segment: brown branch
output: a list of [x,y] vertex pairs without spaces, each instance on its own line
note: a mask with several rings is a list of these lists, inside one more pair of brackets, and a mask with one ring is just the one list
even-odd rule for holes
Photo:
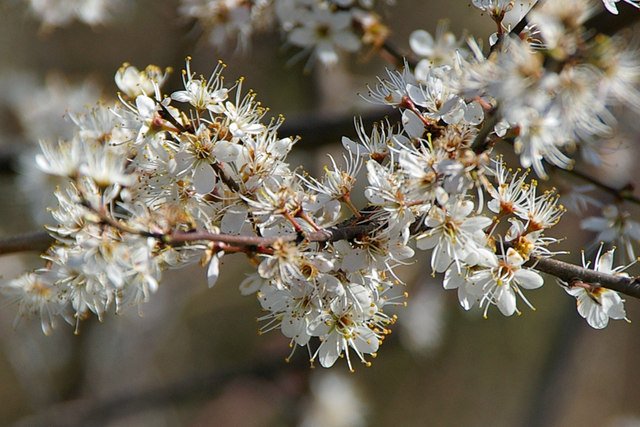
[[537,270],[554,276],[568,283],[571,283],[577,280],[610,289],[635,298],[640,298],[640,277],[628,277],[600,272],[557,260],[548,258],[535,258],[530,263]]
[[[640,198],[633,194],[634,186],[630,183],[620,188],[615,188],[598,180],[595,178],[583,172],[573,169],[565,169],[553,164],[548,164],[546,165],[554,171],[561,171],[567,174],[575,176],[577,178],[589,183],[610,194],[618,200],[620,201],[624,200],[635,204],[640,205]],[[513,144],[513,140],[503,138],[502,141]]]
[[240,191],[240,187],[232,178],[227,175],[223,169],[221,164],[218,162],[210,164],[215,172],[225,185],[230,189],[236,193]]
[[398,48],[387,40],[385,40],[380,49],[380,56],[385,60],[392,63],[395,67],[400,68],[404,66],[405,62],[409,64],[410,67],[415,67],[418,63],[412,58],[408,58],[407,55],[403,55]]
[[640,205],[640,198],[633,195],[633,187],[630,183],[623,187],[618,189],[610,186],[599,181],[593,177],[588,175],[583,172],[573,169],[568,170],[556,167],[556,169],[561,170],[578,178],[588,182],[614,196],[616,199],[628,201]]
[[495,108],[485,113],[487,117],[475,138],[471,146],[471,148],[476,154],[480,154],[486,151],[489,146],[489,139],[488,137],[494,129],[496,125],[499,121],[499,117]]
[[46,231],[38,231],[7,237],[0,237],[0,255],[20,252],[33,251],[43,252],[55,241]]
[[[535,269],[556,277],[568,283],[578,280],[613,290],[632,297],[640,299],[640,277],[627,277],[603,273],[558,260],[546,258],[536,258],[529,262],[530,267],[535,265]],[[163,242],[170,244],[203,241],[209,241],[241,246],[247,246],[268,247],[279,241],[293,242],[299,240],[299,236],[294,234],[276,237],[240,236],[200,231],[193,232],[176,232],[162,237]],[[55,241],[47,232],[36,232],[7,238],[0,238],[0,254],[6,254],[24,251],[44,251]],[[341,225],[306,234],[306,241],[319,243],[353,239],[372,232],[377,227],[375,223]]]
[[[266,247],[271,246],[279,241],[292,242],[299,240],[300,237],[296,234],[274,237],[243,236],[215,233],[204,231],[197,231],[193,232],[175,232],[165,236],[161,239],[167,244],[206,241],[218,242],[240,246],[251,246]],[[312,242],[330,242],[342,240],[351,240],[359,236],[369,233],[374,230],[375,224],[371,223],[354,225],[338,226],[305,234],[305,240]]]

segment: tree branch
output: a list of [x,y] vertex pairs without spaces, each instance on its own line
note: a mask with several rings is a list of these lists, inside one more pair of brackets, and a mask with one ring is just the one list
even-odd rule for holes
[[45,231],[39,231],[6,237],[0,237],[0,255],[20,252],[33,251],[37,251],[44,252],[50,245],[54,243],[54,239]]
[[619,189],[610,186],[599,181],[593,177],[588,175],[583,172],[573,169],[568,170],[556,167],[557,170],[561,170],[587,182],[592,184],[602,190],[613,195],[616,199],[628,201],[640,205],[640,198],[633,195],[633,187],[630,183]]
[[[535,258],[530,261],[529,265],[539,271],[549,274],[569,283],[578,280],[598,286],[614,290],[623,294],[640,299],[640,277],[628,277],[603,273],[558,260],[547,258]],[[156,236],[168,244],[207,241],[243,246],[269,247],[278,241],[293,242],[299,240],[300,236],[294,234],[277,237],[241,236],[202,231],[193,232],[175,232],[171,234]],[[377,225],[370,222],[358,224],[344,224],[306,234],[305,239],[310,242],[330,242],[342,240],[351,240],[355,238],[372,232]],[[0,239],[0,254],[5,254],[24,251],[35,250],[43,251],[53,243],[54,239],[45,232],[36,232],[23,235]]]
[[[194,232],[175,232],[165,236],[161,239],[167,244],[206,241],[218,242],[240,246],[248,246],[269,247],[279,241],[292,242],[299,240],[299,236],[295,234],[275,237],[244,236],[215,233],[204,231],[196,231]],[[305,240],[312,242],[330,242],[342,240],[350,240],[373,231],[375,227],[374,223],[352,225],[338,226],[309,233],[304,236]]]
[[540,271],[554,276],[568,283],[578,280],[594,285],[610,289],[635,298],[640,298],[640,277],[628,277],[600,272],[557,260],[548,258],[536,258],[530,261],[531,266]]

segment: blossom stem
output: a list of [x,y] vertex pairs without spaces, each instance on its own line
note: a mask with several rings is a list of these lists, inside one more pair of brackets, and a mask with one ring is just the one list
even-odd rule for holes
[[175,118],[161,102],[156,101],[157,105],[161,108],[159,114],[161,118],[172,124],[179,132],[188,132],[190,133],[188,129],[175,119]]
[[293,215],[289,212],[285,210],[282,214],[292,225],[297,233],[300,234],[305,235],[305,232],[295,219]]
[[422,112],[417,108],[412,100],[407,96],[403,96],[402,100],[399,106],[407,109],[413,112],[422,122],[426,127],[431,127],[434,123],[427,118],[423,116]]
[[405,60],[408,61],[409,65],[413,67],[416,65],[415,61],[410,60],[397,49],[397,47],[392,44],[387,40],[385,40],[381,47],[379,51],[382,58],[386,61],[393,64],[396,67],[402,67]]
[[296,215],[298,217],[299,217],[308,223],[314,230],[315,231],[320,231],[321,229],[313,220],[308,214],[301,209],[300,209]]
[[211,166],[214,170],[218,176],[224,183],[230,189],[236,193],[240,191],[239,185],[224,172],[220,163],[216,162],[211,164]]
[[341,199],[353,213],[356,218],[358,219],[362,218],[362,215],[352,202],[349,194],[344,194],[341,198]]
[[[215,241],[235,245],[266,247],[271,246],[278,241],[295,241],[297,236],[293,235],[274,237],[242,236],[214,233],[203,231],[194,231],[192,232],[175,232],[164,236],[163,239],[167,244],[192,242],[199,241]],[[322,229],[311,233],[307,233],[306,238],[309,242],[329,242],[341,240],[351,240],[356,237],[369,233],[374,228],[374,224],[370,224],[353,225],[342,227],[334,227],[327,229]]]
[[109,226],[124,233],[149,237],[155,237],[155,234],[133,228],[123,223],[118,221],[107,214],[105,207],[97,208],[91,205],[91,203],[86,200],[82,200],[82,205],[97,215],[100,221],[95,221]]
[[477,154],[482,153],[488,149],[490,145],[489,135],[494,129],[499,120],[497,109],[494,108],[487,113],[487,120],[485,120],[481,128],[475,138],[470,148]]

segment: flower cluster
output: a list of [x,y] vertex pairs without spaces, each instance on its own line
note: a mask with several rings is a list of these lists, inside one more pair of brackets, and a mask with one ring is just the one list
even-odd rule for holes
[[[570,166],[569,147],[593,143],[614,125],[610,107],[618,102],[634,105],[640,95],[635,89],[637,55],[607,37],[590,38],[580,25],[590,14],[587,1],[570,0],[572,15],[548,1],[531,13],[532,28],[521,39],[499,34],[487,60],[473,38],[464,44],[441,26],[435,37],[421,30],[412,34],[409,44],[420,59],[416,66],[388,72],[369,92],[369,100],[399,109],[399,120],[379,122],[369,130],[356,120],[357,139],[343,137],[343,159],[330,158],[320,178],[291,167],[286,159],[297,139],[278,135],[283,117],[271,118],[252,91],[243,91],[243,78],[230,85],[224,81],[222,62],[206,77],[192,72],[189,58],[182,73],[183,89],[164,96],[160,89],[169,72],[151,65],[142,71],[125,63],[114,77],[120,91],[118,104],[98,106],[74,117],[75,135],[57,142],[43,141],[36,162],[41,170],[66,181],[55,193],[58,204],[51,212],[57,224],[47,227],[56,242],[43,254],[47,266],[4,284],[1,289],[18,302],[20,314],[39,314],[44,332],[49,332],[59,316],[76,325],[91,312],[100,318],[109,311],[143,304],[158,287],[162,271],[195,262],[206,265],[209,287],[217,283],[222,257],[242,255],[257,269],[239,284],[242,295],[255,294],[264,312],[259,332],[278,330],[289,339],[292,351],[305,346],[310,360],[328,368],[343,356],[352,371],[355,360],[369,365],[397,318],[392,307],[404,304],[405,294],[395,268],[411,261],[416,249],[430,251],[431,274],[443,274],[443,288],[457,291],[460,304],[467,311],[477,306],[486,318],[492,306],[507,317],[520,312],[519,303],[534,308],[525,292],[542,287],[541,264],[560,253],[552,247],[558,240],[548,234],[565,212],[556,190],[529,178],[530,170],[510,170],[502,157],[494,154],[494,144],[511,141],[523,164],[545,178],[544,160],[562,168]],[[342,15],[371,6],[369,1],[290,1],[275,2],[280,21],[287,22],[290,41],[309,48],[326,64],[336,59],[334,47],[356,44],[344,25],[357,15]],[[594,327],[603,327],[609,318],[625,318],[621,299],[613,292],[574,282],[564,285],[578,298],[580,314]],[[474,2],[499,23],[511,2]],[[260,3],[227,0],[216,13],[230,13],[234,6],[248,12]],[[614,276],[622,270],[612,268],[612,251],[597,259],[597,270]],[[356,207],[351,197],[362,174],[367,207]],[[603,228],[603,220],[586,220],[586,228]],[[626,235],[636,237],[635,223],[627,222]],[[238,24],[252,17],[238,12]]]
[[246,47],[252,33],[272,27],[274,20],[285,34],[288,43],[302,49],[302,54],[311,54],[311,60],[317,59],[324,65],[331,65],[337,63],[340,52],[356,52],[366,45],[380,46],[384,41],[388,32],[378,16],[373,12],[374,0],[261,0],[257,1],[237,0],[183,0],[179,11],[184,15],[198,20],[211,43],[218,48],[225,48],[231,40],[237,40],[240,47]]
[[611,136],[615,120],[611,112],[612,106],[623,105],[640,111],[640,93],[636,87],[640,81],[638,52],[635,43],[627,41],[618,36],[594,36],[582,25],[594,14],[594,4],[586,0],[572,0],[560,2],[543,2],[528,14],[529,26],[519,39],[503,35],[488,59],[476,56],[471,60],[461,62],[463,77],[457,82],[467,97],[481,97],[496,110],[496,116],[499,120],[494,133],[496,137],[511,140],[523,166],[533,167],[539,176],[546,176],[544,162],[563,168],[571,167],[574,161],[569,155],[578,145],[586,160],[597,158],[597,141]]
[[[404,302],[394,269],[414,256],[409,240],[416,236],[418,248],[432,250],[432,271],[446,272],[445,287],[458,288],[463,307],[496,305],[508,316],[516,310],[515,295],[523,296],[521,290],[542,286],[541,276],[522,264],[532,256],[549,256],[546,246],[555,240],[541,234],[558,221],[562,209],[550,193],[538,194],[536,183],[525,184],[525,175],[510,175],[501,160],[491,162],[469,149],[478,125],[477,107],[457,97],[457,113],[438,115],[419,82],[409,90],[423,97],[424,112],[415,107],[404,111],[402,125],[381,124],[368,134],[360,124],[358,141],[345,138],[344,166],[333,160],[320,179],[290,168],[285,159],[296,140],[277,136],[282,119],[265,120],[266,111],[251,92],[242,94],[243,79],[228,87],[224,82],[221,63],[207,79],[192,72],[189,61],[182,75],[185,88],[163,98],[159,89],[167,74],[152,66],[142,72],[125,63],[115,76],[122,95],[120,103],[110,107],[100,106],[74,119],[78,129],[73,139],[42,143],[36,164],[46,173],[67,179],[67,184],[56,192],[58,207],[51,212],[58,224],[48,227],[56,242],[44,255],[48,266],[7,284],[4,289],[20,301],[21,313],[40,313],[44,331],[52,329],[57,314],[76,324],[90,312],[100,317],[113,306],[116,312],[127,306],[141,304],[157,289],[162,270],[197,261],[208,264],[208,280],[211,287],[218,279],[220,257],[242,252],[258,269],[239,285],[243,294],[256,294],[264,311],[262,332],[278,329],[291,340],[292,347],[307,346],[311,358],[327,368],[343,355],[352,369],[351,353],[367,365],[366,354],[375,354],[396,317],[387,308]],[[358,210],[351,200],[351,192],[362,168],[366,169],[368,208]],[[471,197],[472,190],[489,194],[496,219],[481,216]],[[495,232],[500,218],[511,217],[511,226],[503,237]]]
[[[303,49],[302,54],[311,54],[312,60],[318,59],[323,65],[336,64],[340,52],[356,52],[366,45],[378,47],[383,43],[389,32],[379,16],[374,12],[375,0],[181,0],[177,11],[182,17],[196,20],[209,43],[219,50],[228,50],[231,44],[242,50],[246,50],[253,34],[277,28],[286,34],[287,43]],[[30,12],[40,20],[44,29],[67,26],[75,20],[92,26],[107,24],[123,6],[122,0],[24,0],[28,5]]]
[[348,197],[362,163],[360,156],[345,157],[347,165],[343,171],[334,161],[321,180],[290,169],[285,159],[296,139],[277,136],[282,119],[265,120],[266,109],[256,101],[254,92],[242,93],[242,79],[229,87],[222,78],[220,64],[208,79],[194,74],[188,62],[183,74],[184,89],[163,98],[159,87],[166,75],[155,67],[141,72],[126,63],[115,76],[121,92],[121,102],[109,107],[100,105],[83,115],[75,116],[76,132],[72,139],[41,143],[42,153],[35,158],[39,167],[48,174],[65,178],[68,182],[55,193],[59,204],[51,213],[58,224],[48,227],[56,242],[44,255],[48,266],[7,284],[3,289],[19,301],[21,313],[39,313],[45,333],[52,328],[58,315],[76,324],[90,312],[100,317],[110,309],[142,304],[157,288],[162,270],[198,261],[209,264],[208,275],[210,286],[217,280],[219,259],[226,253],[242,252],[258,266],[257,272],[241,284],[243,294],[256,293],[267,314],[263,330],[278,328],[298,346],[309,346],[312,338],[321,340],[311,358],[328,367],[351,349],[362,362],[365,354],[375,353],[394,318],[383,310],[403,295],[391,291],[397,281],[389,268],[414,253],[406,245],[408,236],[368,234],[369,224],[350,241],[335,241],[320,232],[340,222],[343,209],[355,209]]
[[182,0],[178,10],[181,15],[189,18],[198,20],[210,44],[219,49],[227,48],[230,41],[236,41],[241,49],[246,47],[253,33],[270,27],[273,22],[272,0]]
[[[390,129],[381,133],[376,129],[370,138],[363,138],[361,153],[365,153],[368,185],[365,195],[376,210],[375,218],[383,224],[384,232],[399,239],[403,236],[415,236],[418,249],[431,251],[431,268],[434,273],[445,273],[444,289],[457,289],[461,306],[468,310],[477,304],[486,312],[494,304],[507,316],[517,312],[516,295],[531,306],[521,290],[539,288],[543,283],[542,277],[525,263],[534,257],[541,259],[555,254],[547,247],[557,240],[543,234],[558,222],[564,210],[553,191],[540,192],[536,181],[527,182],[527,174],[508,171],[501,159],[490,161],[483,155],[476,155],[470,147],[478,131],[477,126],[466,121],[463,113],[455,124],[427,120],[431,113],[427,107],[424,112],[412,105],[412,109],[403,110],[403,131]],[[372,141],[382,135],[389,135],[385,150],[372,150]],[[486,207],[494,217],[481,215],[483,199],[489,199]],[[484,194],[474,204],[473,193]],[[469,107],[460,99],[460,109]],[[500,222],[509,222],[509,227],[502,228]],[[350,143],[346,148],[353,150]]]

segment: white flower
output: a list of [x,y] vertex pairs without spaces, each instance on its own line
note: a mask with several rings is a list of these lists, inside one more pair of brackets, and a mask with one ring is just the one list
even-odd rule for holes
[[312,9],[307,13],[305,18],[300,20],[301,26],[294,28],[288,35],[288,41],[297,46],[309,48],[313,48],[315,56],[325,65],[334,65],[338,60],[338,55],[336,47],[352,53],[361,47],[361,41],[353,32],[351,26],[352,16],[350,12],[342,11],[334,12],[327,8],[322,7],[320,3],[313,3]]
[[437,190],[441,190],[439,184],[438,174],[435,169],[437,166],[435,155],[423,145],[418,149],[410,151],[406,149],[401,151],[399,157],[399,164],[401,169],[407,176],[405,180],[406,187],[404,191],[408,196],[417,201],[423,201],[426,206],[425,212],[430,207],[430,203],[434,200]]
[[402,189],[402,179],[398,176],[390,172],[384,167],[374,160],[370,160],[366,162],[367,176],[369,184],[365,191],[365,195],[369,201],[373,204],[381,207],[388,220],[390,226],[400,229],[411,223],[414,219],[414,215],[409,206],[406,205],[406,201]]
[[583,185],[572,185],[568,192],[562,195],[561,200],[564,206],[566,206],[568,211],[580,216],[587,211],[590,206],[601,208],[603,204],[602,201],[593,196],[586,194],[593,191],[597,188],[591,184],[585,184]]
[[562,119],[561,112],[556,109],[543,113],[531,108],[521,107],[517,113],[518,117],[515,121],[520,125],[520,132],[514,143],[515,152],[520,155],[520,160],[523,167],[527,168],[532,167],[538,176],[546,179],[547,177],[542,161],[546,160],[555,165],[564,169],[568,169],[573,165],[573,161],[562,152],[561,148],[568,143]]
[[95,25],[105,23],[111,18],[112,10],[117,8],[121,2],[120,0],[28,0],[33,13],[41,19],[44,27],[66,26],[75,19],[90,25]]
[[557,243],[558,239],[551,237],[546,237],[542,235],[543,229],[538,229],[529,222],[526,226],[522,222],[515,218],[508,218],[511,225],[504,237],[506,242],[516,250],[526,261],[532,257],[544,258],[553,256],[564,252],[552,252],[547,248],[550,244]]
[[111,185],[130,186],[136,181],[136,175],[127,171],[126,168],[128,160],[125,156],[115,151],[112,147],[105,145],[90,144],[84,143],[84,161],[79,170],[82,175],[92,178],[98,187],[105,188]]
[[419,61],[415,68],[415,75],[418,81],[424,83],[431,69],[443,65],[453,66],[460,56],[464,56],[467,52],[460,48],[460,43],[452,32],[447,31],[448,27],[447,21],[440,21],[437,27],[435,39],[431,34],[423,30],[417,30],[411,33],[409,40],[410,46],[414,53],[424,58]]
[[35,315],[40,317],[42,330],[47,335],[51,332],[55,325],[56,316],[61,314],[63,307],[64,299],[59,290],[47,275],[32,273],[27,273],[21,277],[2,284],[0,290],[4,295],[12,300],[19,306],[16,322],[23,316]]
[[529,289],[537,289],[543,285],[543,278],[534,270],[522,267],[525,260],[515,249],[509,248],[505,254],[489,269],[485,269],[474,273],[469,279],[477,286],[482,288],[483,295],[479,306],[484,308],[484,316],[486,317],[489,305],[496,305],[504,316],[510,316],[517,312],[516,295],[520,296],[529,307],[533,308],[522,292],[520,288]]
[[324,178],[321,182],[311,177],[306,178],[301,176],[301,179],[306,183],[307,187],[323,196],[325,196],[330,199],[350,201],[350,195],[357,176],[362,164],[360,156],[355,156],[349,152],[349,157],[343,155],[345,167],[338,167],[333,157],[329,155],[332,167],[324,166],[325,173]]
[[361,156],[367,156],[381,163],[389,154],[389,150],[396,145],[396,139],[405,139],[405,137],[399,134],[396,128],[392,126],[386,121],[374,124],[370,135],[366,133],[362,120],[358,119],[355,124],[358,140],[354,141],[344,135],[341,141],[344,148],[354,155]]
[[451,67],[441,66],[437,73],[433,69],[426,77],[424,85],[408,85],[407,90],[409,96],[414,103],[427,109],[426,117],[436,121],[441,119],[448,124],[454,124],[459,122],[464,116],[464,112],[465,102],[459,97],[454,89],[443,79],[439,77],[439,73],[446,73]]
[[409,84],[417,84],[415,77],[411,72],[408,64],[405,64],[402,71],[392,70],[387,69],[387,79],[377,78],[378,82],[374,88],[368,85],[368,97],[366,99],[374,103],[394,106],[396,107],[403,103],[404,97],[408,96],[407,88]]
[[216,48],[221,50],[229,47],[230,41],[237,40],[239,49],[246,48],[255,25],[258,28],[264,13],[264,0],[248,2],[244,0],[181,0],[179,11],[182,15],[197,19],[207,35],[208,42]]
[[473,5],[483,11],[488,12],[495,16],[500,16],[504,14],[513,8],[515,0],[472,0]]
[[549,49],[551,55],[557,58],[564,58],[575,53],[581,40],[576,33],[579,32],[581,24],[585,22],[594,12],[593,2],[582,0],[565,0],[561,2],[556,1],[548,3],[544,2],[538,7],[533,8],[529,14],[529,21],[540,33],[544,41],[545,47]]
[[[87,106],[95,104],[101,98],[101,88],[94,82],[88,79],[78,83],[72,83],[62,76],[50,72],[46,77],[44,86],[39,86],[34,82],[13,82],[5,76],[1,78],[8,81],[3,82],[4,91],[10,90],[8,96],[12,97],[13,108],[15,108],[14,114],[27,138],[33,142],[41,140],[60,139],[71,139],[77,130],[69,122],[69,118],[86,110]],[[28,86],[11,87],[15,84]],[[16,91],[12,96],[11,91]]]
[[160,67],[153,65],[149,65],[143,70],[138,70],[135,66],[125,63],[117,71],[114,79],[117,86],[127,97],[133,99],[140,95],[153,96],[157,87],[161,87],[168,77],[169,73],[172,70],[168,68],[163,72]]
[[600,84],[601,88],[600,94],[606,94],[607,102],[615,101],[615,103],[621,103],[631,108],[637,113],[640,109],[640,92],[637,85],[640,81],[640,64],[639,53],[637,45],[633,40],[628,40],[621,36],[614,36],[606,43],[599,47],[599,51],[598,66],[602,72]]
[[291,343],[300,346],[307,346],[311,337],[310,324],[316,321],[321,314],[318,308],[319,301],[315,288],[305,281],[290,282],[290,286],[280,288],[269,285],[263,286],[258,295],[262,308],[271,313],[259,319],[268,322],[260,331],[266,331],[278,325],[283,335],[291,339]]
[[468,269],[459,269],[452,265],[446,272],[443,282],[443,287],[448,290],[457,289],[459,304],[460,302],[461,307],[468,311],[478,302],[479,302],[483,294],[482,286],[478,285],[469,279],[469,275],[470,273]]
[[69,141],[61,141],[55,144],[45,141],[40,141],[40,146],[43,154],[37,154],[35,159],[38,167],[44,172],[48,174],[67,177],[74,177],[78,174],[84,152],[82,141],[75,138]]
[[334,299],[330,304],[330,311],[326,313],[326,318],[322,323],[316,324],[314,335],[320,333],[322,343],[311,360],[318,358],[322,367],[331,367],[344,352],[350,370],[353,370],[350,357],[350,348],[354,351],[363,364],[371,364],[365,360],[364,355],[375,353],[379,346],[379,338],[367,323],[375,313],[375,305],[372,298],[371,292],[362,285],[350,284],[345,294]]
[[[590,326],[596,329],[601,329],[606,327],[610,319],[618,320],[622,319],[627,320],[624,305],[624,301],[617,292],[603,287],[582,282],[576,282],[568,284],[565,282],[559,281],[565,288],[568,293],[576,298],[578,313],[585,318]],[[622,270],[626,269],[629,265],[613,268],[614,249],[608,251],[601,255],[602,245],[596,256],[593,270],[607,274],[627,276]],[[585,261],[583,252],[583,267],[589,268],[589,263]]]
[[175,156],[177,174],[180,178],[187,177],[192,179],[195,189],[198,194],[207,194],[211,192],[216,184],[217,178],[212,166],[221,162],[233,162],[238,156],[242,148],[239,144],[220,138],[220,135],[212,132],[208,127],[202,125],[192,134],[184,134],[181,139],[180,150]]
[[[152,98],[145,95],[140,95],[135,98],[135,107],[128,105],[137,117],[136,117],[141,124],[139,127],[136,139],[136,143],[143,143],[145,139],[150,136],[154,136],[161,128],[163,121],[159,113],[161,109],[160,105]],[[166,107],[170,101],[169,97],[161,103]]]
[[453,262],[459,267],[462,261],[476,264],[478,257],[485,258],[486,251],[479,242],[483,240],[484,234],[483,229],[490,225],[491,219],[481,216],[469,216],[475,207],[472,201],[453,198],[445,203],[441,203],[442,207],[438,206],[433,206],[425,220],[425,224],[428,230],[418,235],[416,239],[418,248],[424,250],[432,248],[431,267],[434,272],[445,272]]
[[491,171],[495,176],[497,188],[491,186],[487,187],[487,191],[493,199],[488,202],[487,207],[493,212],[497,214],[504,213],[513,213],[524,208],[527,200],[526,181],[527,173],[522,174],[514,173],[508,169],[502,159],[494,162],[496,168]]
[[338,372],[317,372],[311,377],[310,386],[312,400],[305,408],[300,427],[318,427],[322,426],[341,427],[362,427],[366,426],[367,405],[356,386],[352,378]]
[[528,231],[535,231],[547,229],[557,224],[566,210],[563,206],[558,204],[559,197],[552,191],[546,191],[539,195],[537,191],[538,185],[537,181],[533,180],[526,190],[526,201],[519,205],[516,205],[515,214],[524,220],[528,221],[527,225]]
[[632,243],[640,241],[640,223],[631,219],[629,213],[621,210],[615,205],[608,205],[603,208],[601,217],[590,217],[583,220],[580,225],[582,229],[598,233],[594,240],[602,242],[617,242],[620,246],[624,247],[630,260],[635,259],[635,251]]
[[266,126],[260,122],[266,111],[261,107],[259,103],[255,102],[255,93],[250,92],[243,98],[241,97],[242,87],[242,79],[240,79],[236,88],[236,96],[235,103],[228,101],[224,103],[222,110],[228,121],[228,127],[234,137],[238,138],[242,138],[248,135],[254,135],[262,133],[266,130]]
[[228,90],[223,85],[223,81],[221,73],[224,66],[221,62],[216,67],[207,81],[202,78],[194,79],[194,75],[191,71],[190,66],[190,58],[187,57],[186,68],[183,72],[183,82],[185,90],[173,92],[171,98],[179,102],[188,102],[198,110],[203,110],[207,109],[218,114],[223,111],[221,104],[228,98]]
[[266,279],[279,280],[279,285],[284,287],[284,284],[289,283],[292,278],[302,277],[298,263],[300,259],[301,250],[298,246],[290,242],[284,242],[278,241],[273,246],[273,255],[266,255],[264,259],[260,264],[258,268],[258,272],[260,276]]
[[54,209],[51,209],[51,213],[57,224],[54,226],[47,226],[48,230],[55,232],[58,238],[69,236],[73,236],[80,231],[86,226],[86,217],[88,213],[87,209],[81,205],[78,190],[69,184],[64,191],[58,189],[54,194],[58,202],[58,206]]

